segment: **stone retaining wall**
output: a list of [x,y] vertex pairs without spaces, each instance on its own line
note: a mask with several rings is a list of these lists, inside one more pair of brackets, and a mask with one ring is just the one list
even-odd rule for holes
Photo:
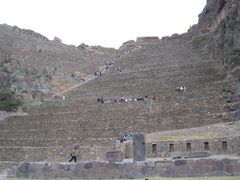
[[235,176],[240,175],[240,157],[233,157],[215,156],[208,158],[189,159],[167,160],[162,160],[158,159],[152,160],[133,163],[132,161],[117,163],[98,162],[96,161],[92,162],[76,163],[30,163],[27,162],[23,163],[8,162],[0,163],[1,167],[1,172],[6,173],[8,177],[29,178],[77,178],[90,179],[97,178],[95,179],[132,178],[140,178],[156,176],[171,177],[184,177],[207,176]]
[[[202,151],[210,151],[212,155],[213,154],[237,153],[239,152],[240,144],[240,142],[239,137],[225,137],[227,138],[207,139],[199,139],[201,140],[196,139],[183,141],[158,141],[146,142],[146,157],[148,158],[169,157],[171,153],[171,152]],[[132,141],[128,141],[124,143],[117,145],[117,149],[122,151],[124,153],[124,157],[127,158],[133,158],[133,146]]]
[[208,139],[195,140],[181,141],[162,141],[147,143],[146,144],[147,157],[165,157],[169,156],[171,152],[175,152],[196,151],[209,151],[213,154],[235,153],[237,153],[239,145],[240,145],[239,137],[234,137],[232,138],[228,138]]

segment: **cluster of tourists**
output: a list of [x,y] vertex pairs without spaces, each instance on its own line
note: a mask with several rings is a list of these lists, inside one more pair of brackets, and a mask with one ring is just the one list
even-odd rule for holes
[[130,134],[124,134],[122,137],[118,138],[116,142],[117,142],[117,144],[123,143],[125,141],[134,139],[133,138],[132,133],[128,133]]
[[[106,70],[110,69],[108,68],[114,65],[114,62],[112,61],[106,61],[104,62],[105,68]],[[99,71],[97,71],[93,74],[96,76],[102,76],[102,75],[104,71],[103,72]]]
[[102,76],[102,72],[98,71],[97,71],[93,74],[96,76]]
[[144,101],[156,101],[156,97],[154,96],[139,96],[135,98],[130,98],[122,97],[118,99],[111,100],[107,100],[102,97],[97,99],[97,102],[102,103],[100,104],[106,103],[110,103],[117,102],[115,103],[129,102]]
[[111,66],[115,63],[112,61],[106,61],[104,62],[105,66]]
[[60,99],[65,100],[66,98],[66,96],[62,95],[64,96],[59,96],[56,94],[53,96],[55,100]]
[[181,93],[186,93],[187,92],[187,88],[185,86],[181,86],[176,88],[176,92]]
[[105,66],[105,69],[108,70],[109,68],[110,67],[114,65],[114,62],[112,61],[106,61],[104,62]]

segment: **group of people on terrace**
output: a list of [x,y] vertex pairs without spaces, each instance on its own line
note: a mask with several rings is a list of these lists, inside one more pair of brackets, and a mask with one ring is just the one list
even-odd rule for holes
[[114,63],[113,61],[105,61],[104,63],[106,67],[112,66]]
[[176,88],[176,92],[181,93],[186,93],[187,92],[187,88],[185,86],[181,86]]
[[62,95],[64,96],[59,96],[56,94],[53,96],[55,100],[60,99],[62,99],[64,101],[66,98],[66,96]]
[[154,96],[139,96],[135,98],[131,98],[121,97],[120,99],[106,100],[102,97],[97,99],[97,102],[102,103],[100,104],[106,103],[110,103],[114,102],[118,103],[118,102],[120,103],[125,102],[129,102],[144,101],[156,101],[156,97]]
[[97,71],[93,74],[96,76],[102,76],[102,72],[101,71]]
[[116,143],[119,144],[124,142],[125,141],[134,139],[133,138],[132,133],[128,133],[130,134],[125,134],[121,137],[117,139]]
[[106,61],[104,62],[105,66],[105,69],[108,70],[109,68],[110,67],[114,65],[114,62],[112,61]]
[[[106,61],[104,62],[105,68],[106,70],[110,69],[108,68],[114,65],[114,62],[112,61]],[[94,75],[97,76],[102,76],[102,75],[104,71],[95,71]]]
[[[105,66],[105,69],[108,70],[109,68],[110,67],[114,65],[114,62],[112,61],[106,61],[104,62]],[[116,68],[113,69],[120,72],[122,72],[121,68],[120,67],[116,67]]]

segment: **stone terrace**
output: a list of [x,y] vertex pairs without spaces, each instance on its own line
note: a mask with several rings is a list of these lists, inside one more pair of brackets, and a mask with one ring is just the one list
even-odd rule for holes
[[[0,122],[0,161],[67,161],[72,148],[79,145],[80,157],[81,161],[90,160],[100,160],[104,159],[105,152],[112,149],[117,138],[128,132],[141,132],[148,133],[160,131],[204,126],[215,123],[233,121],[235,109],[231,106],[234,100],[234,95],[233,82],[226,81],[226,74],[223,68],[200,52],[192,48],[191,43],[191,39],[184,36],[160,40],[158,44],[154,43],[142,43],[141,48],[137,47],[122,55],[117,65],[123,70],[121,72],[117,71],[115,66],[100,76],[65,94],[67,98],[65,101],[58,101],[48,100],[41,107],[30,110],[29,115],[23,116],[12,117]],[[156,97],[156,101],[143,101],[119,103],[107,103],[101,104],[97,102],[97,98],[102,97],[113,100],[122,97],[127,97],[131,98],[146,95]],[[187,86],[187,93],[177,93],[175,89],[179,86]]]

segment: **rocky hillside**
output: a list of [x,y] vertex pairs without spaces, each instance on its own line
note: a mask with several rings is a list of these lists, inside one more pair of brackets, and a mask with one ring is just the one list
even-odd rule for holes
[[227,82],[232,80],[235,82],[234,89],[235,87],[234,102],[234,106],[238,107],[236,114],[237,119],[240,119],[240,107],[239,103],[240,99],[240,0],[208,0],[207,4],[202,12],[199,16],[199,20],[198,24],[188,31],[193,34],[193,46],[198,49],[199,49],[204,53],[209,55],[209,57],[220,63],[225,66],[225,69],[228,73]]
[[[13,92],[21,99],[25,102],[33,104],[39,103],[44,96],[58,92],[83,81],[91,74],[99,70],[103,67],[105,61],[111,60],[115,60],[119,57],[118,53],[124,56],[134,49],[136,45],[134,41],[129,41],[123,44],[119,51],[114,49],[103,48],[99,46],[94,47],[83,44],[77,47],[63,44],[59,38],[55,37],[52,41],[42,35],[31,30],[20,29],[16,26],[12,27],[7,25],[0,25],[0,84],[4,87]],[[177,38],[186,37],[187,41],[191,42],[194,48],[211,58],[225,65],[226,69],[229,73],[229,78],[239,79],[240,75],[240,4],[239,0],[208,0],[206,6],[200,15],[198,24],[193,26],[189,31],[183,35],[175,35]],[[236,93],[240,96],[240,92]],[[163,40],[169,38],[162,38]]]
[[240,5],[240,0],[208,0],[206,6],[202,12],[199,16],[199,22],[195,31],[198,31],[198,36],[195,37],[195,45],[205,45],[205,49],[212,57],[217,60],[221,63],[231,68],[236,69],[236,67],[240,65]]
[[70,45],[63,44],[59,38],[55,37],[52,41],[42,35],[31,30],[20,29],[20,28],[16,26],[0,25],[0,81],[1,87],[4,87],[4,91],[8,90],[13,92],[26,104],[38,104],[43,96],[50,95],[60,91],[78,83],[84,80],[88,75],[93,73],[101,68],[106,60],[115,60],[117,52],[115,49],[104,48],[99,46],[90,46],[82,44],[77,47]]

